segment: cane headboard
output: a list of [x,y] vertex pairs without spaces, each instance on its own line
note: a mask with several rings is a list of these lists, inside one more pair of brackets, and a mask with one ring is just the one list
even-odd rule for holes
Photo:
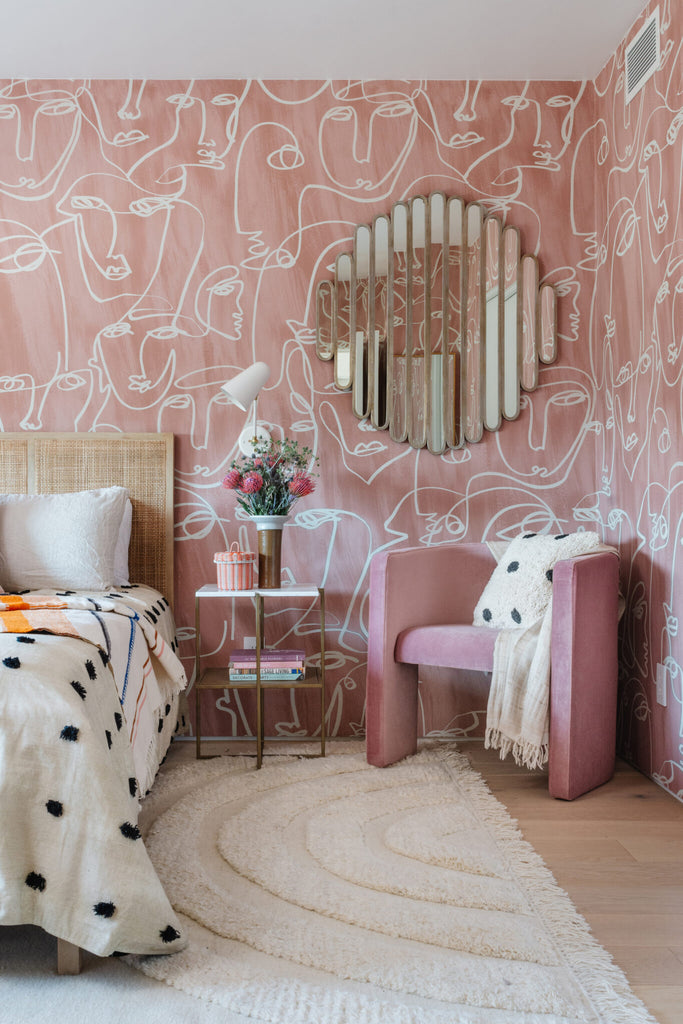
[[133,510],[129,565],[131,582],[143,583],[158,589],[173,604],[173,434],[169,433],[6,433],[0,432],[0,493],[61,493],[117,485],[129,489]]

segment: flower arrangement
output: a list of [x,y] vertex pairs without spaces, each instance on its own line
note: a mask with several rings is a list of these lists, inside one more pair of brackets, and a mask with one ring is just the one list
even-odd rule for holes
[[286,515],[295,501],[313,492],[314,484],[309,465],[318,461],[310,447],[299,447],[299,443],[286,438],[280,441],[268,440],[255,444],[251,455],[241,457],[233,462],[229,471],[222,482],[222,486],[235,492],[236,500],[248,515]]

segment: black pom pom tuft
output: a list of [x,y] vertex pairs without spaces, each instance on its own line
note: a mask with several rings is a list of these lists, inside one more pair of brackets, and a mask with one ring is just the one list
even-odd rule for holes
[[47,812],[56,817],[61,817],[63,814],[63,805],[60,801],[54,800],[48,800],[45,806],[46,806]]
[[21,635],[16,637],[17,642],[25,644],[32,644],[36,642],[35,638],[31,636]]
[[20,659],[16,657],[10,656],[3,659],[3,665],[8,668],[12,669],[16,669],[20,668],[21,664]]
[[59,737],[65,740],[74,742],[78,740],[79,730],[76,726],[70,725],[66,725],[62,730]]
[[97,674],[93,661],[89,660],[85,662],[85,667],[87,671],[89,677],[92,681],[97,678]]
[[27,886],[35,891],[42,892],[46,889],[46,879],[40,874],[32,871],[26,876],[25,883]]
[[116,911],[116,906],[111,902],[99,902],[93,906],[93,910],[96,915],[106,918],[110,918],[113,917]]
[[82,700],[86,700],[87,692],[85,688],[80,682],[76,681],[72,681],[71,685],[75,691],[81,698]]
[[120,826],[120,833],[126,838],[133,840],[137,840],[141,838],[141,834],[139,828],[135,825],[129,822],[126,822]]
[[160,931],[160,937],[164,943],[169,943],[174,941],[180,937],[180,933],[174,928],[169,924],[164,930]]

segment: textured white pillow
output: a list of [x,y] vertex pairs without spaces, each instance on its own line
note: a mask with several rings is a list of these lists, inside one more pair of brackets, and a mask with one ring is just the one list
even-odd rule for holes
[[115,551],[113,584],[116,586],[129,585],[129,552],[132,524],[132,503],[128,497],[125,503],[124,511],[119,530]]
[[128,492],[123,486],[60,494],[22,495],[0,495],[0,583],[7,592],[38,588],[104,590],[113,585],[115,574],[115,558]]
[[598,534],[589,532],[555,535],[525,534],[513,539],[492,574],[474,610],[474,625],[483,625],[495,628],[526,628],[543,616],[552,595],[552,572],[555,562],[597,549],[602,543]]

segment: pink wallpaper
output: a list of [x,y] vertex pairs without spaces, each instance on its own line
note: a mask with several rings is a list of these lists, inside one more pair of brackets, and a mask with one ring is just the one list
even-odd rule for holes
[[[255,534],[221,484],[246,416],[220,399],[217,385],[258,358],[274,370],[259,402],[259,415],[275,436],[293,436],[317,451],[321,468],[316,492],[299,503],[284,536],[284,572],[293,581],[323,583],[327,591],[329,731],[343,736],[363,732],[368,573],[372,554],[386,546],[511,537],[521,529],[593,528],[620,548],[627,607],[623,625],[620,743],[624,754],[675,794],[683,788],[679,616],[683,611],[681,426],[683,232],[680,222],[683,12],[662,6],[662,68],[627,109],[623,99],[623,47],[593,82],[17,81],[3,83],[0,104],[0,307],[4,334],[0,384],[0,424],[3,430],[170,430],[176,435],[176,614],[188,669],[192,672],[194,589],[214,578],[213,553],[237,539],[254,548]],[[522,251],[538,254],[542,277],[559,288],[559,359],[541,372],[539,390],[524,397],[521,416],[479,444],[438,457],[400,445],[352,415],[349,395],[334,391],[331,364],[319,362],[314,352],[315,288],[330,272],[336,253],[350,250],[352,229],[402,198],[436,190],[483,202],[521,230]],[[422,683],[422,730],[437,735],[481,735],[485,692],[474,675],[456,681],[445,673]],[[270,735],[305,735],[316,731],[315,698],[269,694],[267,722]],[[250,736],[255,721],[249,699],[228,691],[206,698],[206,725],[216,735]],[[205,617],[205,650],[215,663],[254,629],[250,617],[226,604]],[[287,636],[289,646],[314,644],[317,608],[295,602],[268,615],[269,637]],[[666,708],[655,702],[656,664],[666,667]]]

